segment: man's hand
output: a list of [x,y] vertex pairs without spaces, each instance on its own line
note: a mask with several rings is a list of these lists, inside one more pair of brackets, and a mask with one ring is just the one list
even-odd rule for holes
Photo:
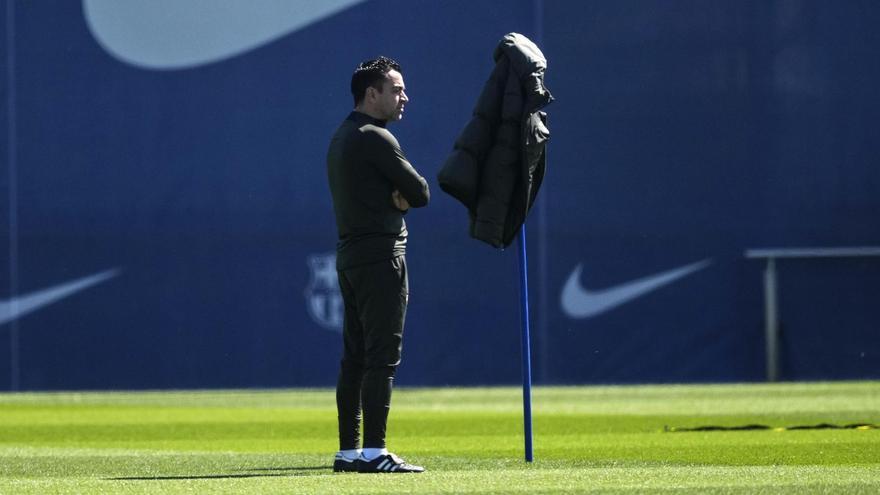
[[407,200],[402,196],[398,190],[394,190],[392,193],[392,201],[395,207],[399,210],[404,212],[408,210],[410,206]]

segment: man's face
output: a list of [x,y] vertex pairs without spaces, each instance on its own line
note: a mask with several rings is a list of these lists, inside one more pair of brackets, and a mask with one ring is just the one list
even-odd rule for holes
[[383,81],[382,92],[375,91],[376,103],[375,108],[383,120],[390,121],[396,121],[402,119],[405,104],[409,101],[405,91],[405,85],[401,74],[398,71],[392,70],[387,73],[387,78]]

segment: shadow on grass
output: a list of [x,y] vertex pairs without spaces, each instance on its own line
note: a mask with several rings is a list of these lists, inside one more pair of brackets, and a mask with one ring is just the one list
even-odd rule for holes
[[809,430],[839,430],[843,429],[862,430],[880,429],[879,425],[867,423],[855,423],[842,425],[826,423],[811,425],[800,425],[784,427],[775,427],[759,424],[752,424],[737,426],[723,426],[711,425],[692,427],[671,427],[665,424],[663,432],[695,432],[718,431],[750,431],[763,430],[786,431]]
[[258,473],[218,474],[208,475],[180,475],[158,476],[142,476],[122,477],[106,478],[105,481],[148,481],[181,480],[216,479],[236,479],[247,478],[300,476],[305,475],[309,471],[317,471],[332,470],[332,466],[312,466],[310,467],[288,467],[243,469],[240,471],[265,471]]
[[299,467],[277,467],[255,468],[243,468],[235,470],[237,471],[245,471],[247,472],[254,471],[311,471],[331,469],[333,468],[332,464],[327,466]]

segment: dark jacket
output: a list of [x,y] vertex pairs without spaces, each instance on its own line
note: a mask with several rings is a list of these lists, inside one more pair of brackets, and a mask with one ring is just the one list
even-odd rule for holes
[[534,201],[545,172],[545,148],[549,135],[545,113],[539,110],[553,100],[544,83],[544,72],[547,66],[546,60],[539,48],[529,39],[517,33],[511,33],[504,36],[494,52],[495,66],[479,97],[472,117],[454,144],[454,149],[437,175],[441,188],[464,204],[470,214],[470,235],[495,247],[506,247],[513,241]]

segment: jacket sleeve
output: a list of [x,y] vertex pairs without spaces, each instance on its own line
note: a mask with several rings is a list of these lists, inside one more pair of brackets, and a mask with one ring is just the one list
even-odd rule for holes
[[378,129],[372,132],[367,133],[365,142],[368,156],[372,157],[372,161],[381,174],[386,177],[408,202],[411,207],[421,207],[426,206],[430,198],[429,188],[427,182],[414,168],[405,157],[397,141],[391,133],[384,129]]
[[505,81],[505,88],[502,100],[501,121],[495,135],[493,144],[483,165],[475,218],[472,228],[472,236],[496,247],[503,247],[503,235],[506,218],[509,211],[521,164],[520,147],[520,134],[522,103],[522,94],[519,81],[511,70]]
[[472,213],[476,211],[483,165],[493,144],[494,136],[501,118],[501,105],[504,92],[504,85],[509,63],[506,57],[498,62],[484,85],[475,107],[471,118],[456,140],[452,152],[437,175],[441,189],[460,201]]

